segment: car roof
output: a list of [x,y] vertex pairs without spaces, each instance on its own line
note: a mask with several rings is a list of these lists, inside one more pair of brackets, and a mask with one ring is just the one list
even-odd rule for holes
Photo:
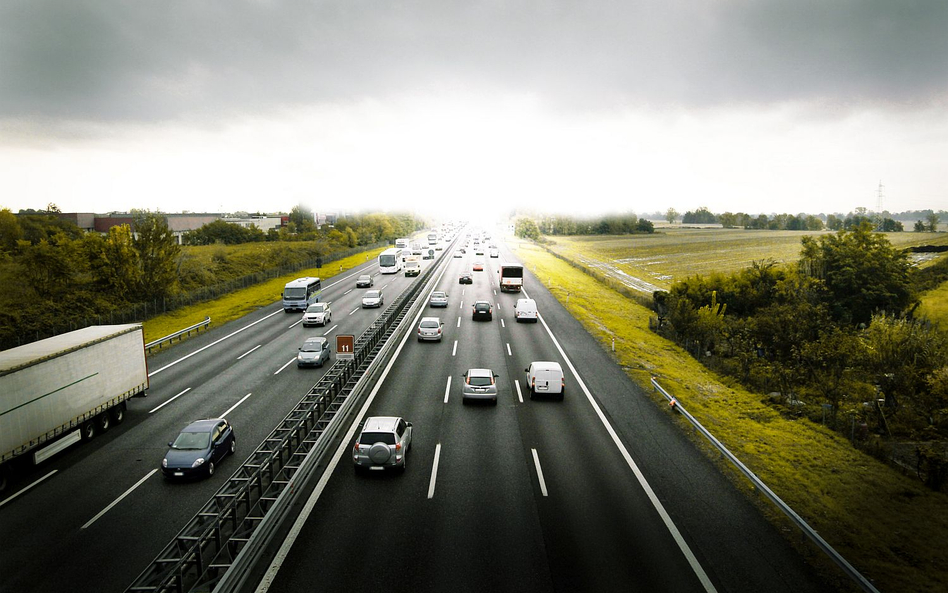
[[320,337],[319,336],[315,337],[311,337],[307,338],[304,340],[304,344],[320,343],[328,341],[328,339],[324,337]]
[[476,376],[485,377],[492,377],[494,372],[490,369],[482,368],[473,368],[468,370],[468,377]]
[[490,305],[490,302],[485,300],[478,300],[474,302],[475,307],[477,305]]
[[420,322],[431,321],[440,322],[440,317],[430,316],[428,317],[423,317]]
[[562,371],[562,367],[558,362],[542,361],[536,361],[532,363],[532,364],[536,370],[554,370],[554,369]]
[[209,418],[195,421],[186,426],[181,432],[207,432],[211,430],[220,422],[224,420],[224,418]]
[[359,279],[370,278],[372,277],[368,274],[362,274],[364,275],[360,275]]
[[365,420],[363,427],[363,431],[394,431],[400,417],[382,416],[377,417],[370,417]]

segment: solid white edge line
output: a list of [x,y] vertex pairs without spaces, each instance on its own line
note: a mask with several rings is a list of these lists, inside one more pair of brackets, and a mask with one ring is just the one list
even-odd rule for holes
[[452,352],[452,356],[456,356],[458,340],[455,340]]
[[[273,581],[300,533],[345,451],[350,445],[356,430],[370,407],[412,332],[408,330],[379,378],[349,429],[323,473],[313,492],[307,501],[257,587],[254,593],[267,593]],[[422,307],[412,322],[412,326],[416,325],[425,311]],[[446,270],[446,267],[439,276],[438,283]]]
[[333,326],[322,335],[325,336],[329,334],[336,329],[337,329],[338,325],[338,324]]
[[[626,448],[594,399],[570,360],[556,339],[542,315],[540,321],[545,329],[596,413],[643,489],[655,508],[694,572],[708,593],[716,592],[716,589],[674,523]],[[530,298],[524,289],[524,297]]]
[[283,370],[293,362],[297,359],[295,358],[296,357],[292,358],[286,363],[273,373],[275,375],[282,371]]
[[542,496],[547,497],[548,493],[537,452],[536,448],[531,448],[532,455],[534,460],[537,473],[538,480],[541,491]]
[[441,443],[437,443],[436,446],[434,458],[427,496],[429,500],[433,498],[435,490],[436,481],[439,463],[441,447]]
[[3,506],[29,490],[38,485],[45,480],[53,475],[59,471],[54,469],[50,472],[19,491],[0,502],[0,507],[4,507]]
[[449,397],[450,388],[452,380],[452,377],[449,375],[447,379],[444,395],[444,399],[443,401],[446,405],[448,403]]
[[506,343],[506,345],[508,356],[512,356],[510,345],[509,343]]
[[175,361],[148,374],[148,377],[153,376],[211,347],[259,323],[273,316],[283,312],[282,307],[276,311],[231,333]]
[[240,360],[254,351],[262,346],[263,345],[258,345],[246,352],[237,358],[237,360]]
[[302,317],[301,319],[289,326],[288,325],[288,329],[291,329],[296,326],[302,323]]
[[191,390],[190,386],[179,393],[163,403],[148,412],[150,414],[157,411],[166,405],[170,403],[182,395],[186,393]]
[[110,504],[101,511],[80,528],[82,530],[86,529],[132,492],[139,486],[158,471],[157,467],[147,474],[127,490]]
[[519,382],[519,380],[515,380],[515,385],[519,402],[519,403],[523,403],[523,399],[521,389]]
[[228,414],[238,407],[240,405],[248,398],[251,396],[251,393],[248,393],[224,413],[219,416],[222,418],[226,418]]

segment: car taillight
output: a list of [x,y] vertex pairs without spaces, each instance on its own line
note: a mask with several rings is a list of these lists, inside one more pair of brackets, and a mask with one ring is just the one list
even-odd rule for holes
[[439,326],[437,333],[440,335],[442,332],[442,330]]
[[565,377],[564,377],[562,378],[561,379],[561,387],[565,389]]
[[395,444],[395,451],[397,452],[401,450],[402,449],[402,445],[400,442]]

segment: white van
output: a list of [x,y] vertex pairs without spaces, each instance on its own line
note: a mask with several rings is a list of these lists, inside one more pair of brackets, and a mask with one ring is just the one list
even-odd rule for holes
[[561,366],[558,362],[538,361],[532,363],[525,369],[526,375],[525,385],[529,388],[530,399],[534,399],[538,395],[552,395],[562,402],[565,390],[565,377]]
[[535,299],[522,298],[517,300],[514,308],[515,320],[518,322],[532,322],[536,323],[538,320],[538,311]]

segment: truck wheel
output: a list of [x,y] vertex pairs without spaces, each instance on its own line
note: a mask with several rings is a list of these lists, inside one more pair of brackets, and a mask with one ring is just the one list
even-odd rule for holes
[[96,421],[98,432],[103,433],[107,432],[111,426],[111,419],[110,415],[108,411],[107,411],[100,414],[96,419]]
[[121,424],[124,420],[124,415],[126,408],[126,403],[122,402],[117,406],[113,407],[110,411],[112,418],[112,422],[116,425]]
[[81,440],[86,441],[93,439],[96,434],[96,426],[94,421],[90,420],[81,425],[80,429],[81,433]]

